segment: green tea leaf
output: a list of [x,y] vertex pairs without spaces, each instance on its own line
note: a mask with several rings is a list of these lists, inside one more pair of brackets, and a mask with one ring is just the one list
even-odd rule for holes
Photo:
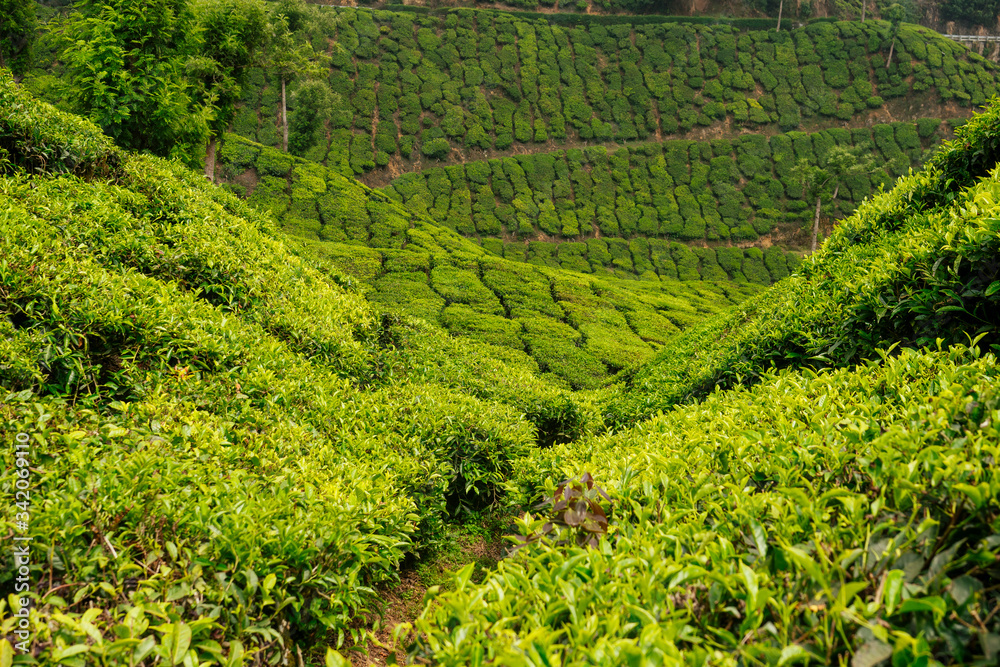
[[899,609],[899,613],[928,611],[933,613],[935,620],[935,624],[939,622],[947,612],[947,604],[940,596],[930,596],[922,598],[912,598],[904,601]]
[[13,659],[13,647],[7,639],[0,639],[0,667],[11,667]]
[[766,557],[768,549],[767,540],[767,534],[763,526],[755,520],[751,519],[750,523],[755,545],[761,558]]
[[903,570],[892,570],[885,574],[886,578],[884,586],[884,601],[887,615],[891,616],[901,601],[904,576]]
[[191,643],[192,635],[190,627],[181,620],[169,625],[161,642],[166,650],[166,657],[171,665],[178,665],[184,660]]
[[325,660],[325,667],[349,667],[350,663],[341,656],[339,652],[328,646],[326,653]]
[[856,651],[851,661],[851,667],[874,667],[892,656],[893,652],[892,646],[877,640],[869,640]]
[[132,659],[133,663],[141,663],[153,650],[156,645],[156,640],[154,636],[150,635],[144,638],[135,648],[133,652]]

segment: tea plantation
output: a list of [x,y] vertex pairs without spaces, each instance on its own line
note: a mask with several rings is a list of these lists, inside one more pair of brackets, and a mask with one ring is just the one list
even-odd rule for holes
[[[392,167],[398,172],[439,160],[474,159],[519,151],[551,151],[561,143],[656,140],[695,133],[701,128],[721,128],[728,137],[739,127],[785,131],[837,126],[846,121],[861,126],[874,110],[912,116],[904,110],[923,102],[950,106],[949,118],[963,107],[982,105],[997,89],[997,65],[930,30],[903,23],[894,42],[889,21],[818,22],[793,30],[740,29],[731,25],[644,22],[636,17],[603,17],[610,20],[562,25],[501,12],[461,9],[436,14],[314,6],[297,19],[299,37],[310,43],[318,65],[329,67],[328,86],[341,103],[320,110],[302,100],[302,122],[289,145],[301,155],[349,175]],[[232,128],[237,133],[270,146],[281,145],[281,77],[275,69],[256,69]],[[297,114],[293,94],[289,115],[294,122]]]
[[[541,666],[612,665],[994,665],[1000,658],[1000,186],[1000,107],[996,65],[921,27],[885,22],[817,22],[777,33],[749,21],[678,22],[654,17],[530,17],[485,10],[393,11],[308,6],[289,1],[280,21],[314,55],[282,70],[290,93],[291,152],[281,151],[278,67],[253,67],[229,133],[219,136],[215,184],[183,162],[122,149],[94,123],[39,100],[30,90],[58,91],[59,66],[22,84],[0,68],[0,534],[0,665],[240,667],[395,664]],[[456,547],[456,529],[505,543],[496,564],[468,563],[400,606],[418,569]],[[298,94],[318,71],[340,99],[317,112]],[[222,76],[182,82],[207,100],[240,87]],[[171,57],[207,78],[210,66],[178,45]],[[845,153],[863,166],[816,187]],[[802,257],[813,216],[823,217],[818,251]]]
[[715,250],[655,239],[616,243],[620,239],[591,239],[590,246],[602,249],[608,266],[587,264],[586,256],[569,256],[566,243],[558,246],[562,264],[542,254],[552,246],[539,242],[521,243],[522,257],[517,261],[499,256],[431,219],[417,207],[401,206],[388,197],[322,166],[230,135],[219,155],[224,172],[234,180],[227,187],[245,197],[249,188],[239,183],[256,181],[247,202],[271,213],[293,237],[292,247],[328,272],[352,279],[371,301],[439,325],[455,335],[506,348],[559,383],[578,388],[596,388],[624,367],[649,359],[676,332],[759,291],[762,286],[787,275],[799,258],[773,247],[765,253],[755,249],[719,248],[719,256],[731,273],[722,269]]
[[993,464],[999,443],[1000,389],[995,351],[1000,343],[998,244],[1000,106],[993,106],[936,155],[927,168],[863,205],[797,273],[733,312],[683,334],[660,358],[635,373],[606,399],[609,433],[535,451],[518,465],[507,487],[521,508],[538,502],[519,524],[522,546],[479,584],[469,582],[470,567],[458,573],[454,590],[435,597],[414,624],[409,656],[439,664],[572,665],[599,664],[991,664],[1000,650],[1000,554],[1000,480]]
[[[535,444],[572,438],[596,419],[592,406],[538,377],[531,365],[487,345],[463,343],[428,325],[382,315],[359,294],[345,290],[285,249],[270,220],[173,162],[122,153],[87,122],[34,102],[4,74],[0,107],[1,291],[0,437],[5,443],[3,534],[15,528],[14,480],[29,478],[32,602],[30,629],[36,658],[43,664],[134,664],[150,662],[240,665],[279,659],[293,642],[306,649],[323,638],[348,648],[364,633],[358,621],[378,608],[375,588],[395,581],[402,560],[435,546],[445,518],[494,503],[515,459]],[[3,634],[12,640],[21,597],[0,600]],[[13,443],[22,433],[30,444],[30,468],[15,468]],[[13,593],[15,568],[10,549],[4,550],[3,589]]]
[[[852,130],[836,128],[810,134],[795,132],[774,135],[744,134],[732,140],[651,142],[611,150],[598,146],[431,168],[402,175],[383,190],[390,196],[467,236],[477,236],[494,252],[518,260],[523,259],[522,244],[501,243],[495,237],[531,239],[550,238],[576,242],[570,245],[539,241],[528,252],[545,259],[544,249],[565,268],[588,271],[591,255],[600,263],[605,242],[612,254],[629,239],[663,237],[690,243],[716,242],[748,244],[776,231],[790,237],[813,218],[813,207],[796,169],[801,162],[817,166],[828,164],[834,146],[864,154],[873,160],[869,170],[846,176],[836,199],[826,202],[825,215],[842,218],[875,190],[923,163],[924,154],[949,128],[939,119],[926,118],[913,123],[882,124]],[[655,267],[661,275],[674,276],[668,267]],[[635,269],[648,264],[635,257]],[[738,255],[738,250],[727,246],[724,252]],[[737,271],[729,269],[729,277],[738,280]]]

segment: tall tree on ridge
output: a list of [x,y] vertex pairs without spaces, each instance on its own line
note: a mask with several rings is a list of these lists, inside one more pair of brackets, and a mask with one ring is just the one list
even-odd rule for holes
[[288,16],[279,13],[272,21],[270,38],[268,48],[268,62],[277,72],[280,80],[281,94],[282,149],[288,152],[289,129],[287,107],[287,85],[297,77],[303,75],[316,77],[324,74],[323,57],[315,52],[308,41],[298,43],[295,36],[289,25]]
[[201,81],[206,99],[216,107],[205,157],[205,175],[214,181],[216,143],[231,122],[246,81],[246,70],[257,63],[262,48],[266,42],[268,25],[265,7],[260,0],[211,0],[198,6],[202,43],[200,55],[189,63],[189,72]]
[[861,155],[858,151],[835,145],[822,159],[822,165],[814,165],[803,159],[796,164],[792,172],[793,178],[802,184],[802,198],[808,195],[816,197],[814,217],[811,233],[811,252],[815,252],[818,245],[819,227],[822,203],[824,197],[829,197],[830,202],[836,202],[841,187],[848,177],[869,173],[874,170],[872,158]]
[[31,0],[0,0],[0,68],[10,68],[15,75],[21,75],[31,63],[32,48],[36,39],[37,23],[35,11],[35,3]]
[[906,12],[903,6],[898,3],[893,3],[887,10],[886,15],[890,23],[890,32],[892,39],[890,50],[886,63],[886,71],[890,67],[894,51],[895,42],[898,36],[899,31]]
[[187,0],[81,0],[67,21],[61,58],[66,65],[71,101],[82,114],[88,116],[123,148],[181,159],[191,165],[200,165],[203,149],[215,111],[213,104],[197,104],[198,91],[186,75],[189,59],[197,54],[200,47],[197,25]]
[[323,134],[325,122],[331,117],[334,106],[340,102],[340,96],[331,92],[327,82],[319,79],[311,79],[301,84],[295,94],[293,111],[290,115],[289,126],[290,130],[289,151],[293,154],[302,156]]

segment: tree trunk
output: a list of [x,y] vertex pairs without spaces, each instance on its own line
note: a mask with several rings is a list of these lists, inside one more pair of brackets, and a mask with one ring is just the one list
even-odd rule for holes
[[206,154],[204,174],[214,184],[214,178],[216,158],[216,145],[217,139],[213,134],[209,140]]
[[865,22],[866,12],[866,8],[867,0],[862,0],[861,7],[861,23]]
[[813,229],[812,233],[811,252],[815,252],[817,248],[817,244],[818,240],[820,219],[821,207],[821,196],[817,196]]
[[782,15],[783,11],[783,0],[779,3],[779,12],[776,30],[776,32],[780,32],[780,28]]
[[281,113],[283,129],[283,140],[282,147],[284,152],[288,152],[288,125],[286,99],[286,83],[284,77],[281,78],[281,102],[282,106]]
[[890,66],[894,51],[895,36],[892,41],[889,54],[886,65],[886,71]]

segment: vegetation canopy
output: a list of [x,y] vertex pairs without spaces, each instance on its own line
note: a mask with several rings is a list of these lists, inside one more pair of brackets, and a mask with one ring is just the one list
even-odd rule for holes
[[[741,23],[598,16],[569,22],[491,11],[370,10],[249,1],[83,2],[31,41],[24,20],[0,32],[2,57],[31,45],[42,60],[20,82],[0,68],[0,444],[0,533],[30,540],[27,556],[0,551],[0,665],[203,666],[392,664],[483,665],[988,665],[1000,658],[1000,373],[1000,110],[994,62],[905,21],[905,5],[874,4],[882,21],[821,21],[779,31]],[[491,537],[496,558],[465,554],[452,572],[414,589],[419,573],[459,551],[456,530]],[[82,118],[39,100],[33,91],[84,113]]]

